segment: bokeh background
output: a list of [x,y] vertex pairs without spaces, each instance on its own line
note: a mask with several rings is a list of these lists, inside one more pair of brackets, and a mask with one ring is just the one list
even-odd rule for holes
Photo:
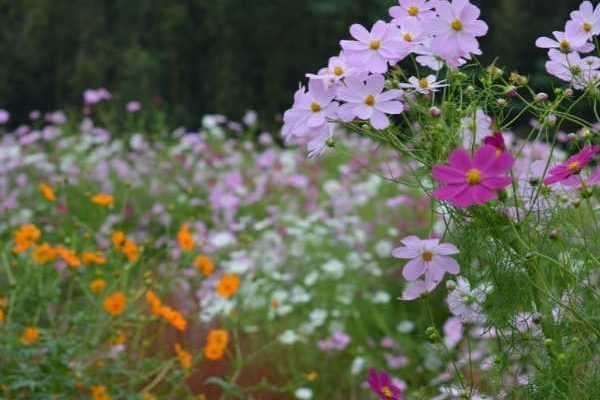
[[[290,105],[293,93],[306,72],[314,72],[326,64],[327,59],[338,52],[338,41],[346,36],[350,24],[356,22],[368,25],[387,15],[387,10],[395,1],[389,0],[17,0],[0,0],[0,55],[0,108],[11,110],[13,124],[26,120],[27,113],[33,109],[44,111],[81,106],[83,90],[104,86],[124,101],[137,100],[164,107],[172,123],[197,126],[200,116],[209,113],[221,113],[236,118],[250,108],[258,111],[264,123],[275,122],[278,115]],[[551,29],[560,30],[568,11],[577,7],[580,0],[474,0],[482,9],[482,15],[492,29],[483,41],[484,61],[492,61],[489,57],[501,56],[498,63],[531,75],[533,79],[542,80],[544,52],[534,47],[535,38]]]

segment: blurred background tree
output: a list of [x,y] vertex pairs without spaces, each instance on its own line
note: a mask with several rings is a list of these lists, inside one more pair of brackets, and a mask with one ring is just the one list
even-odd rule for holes
[[[28,112],[33,109],[45,111],[70,106],[80,106],[84,89],[104,86],[124,100],[138,100],[164,104],[173,122],[197,126],[203,114],[216,112],[238,117],[248,108],[256,109],[264,119],[271,119],[290,105],[293,93],[306,72],[313,72],[325,65],[329,57],[337,53],[339,40],[345,38],[350,24],[356,22],[369,25],[379,18],[385,18],[393,0],[78,0],[0,0],[0,49],[2,56],[0,67],[0,107],[10,110],[16,121],[24,121]],[[500,56],[499,63],[542,79],[544,52],[534,47],[536,37],[562,28],[569,11],[577,7],[580,0],[474,0],[482,9],[482,15],[492,29],[483,42],[483,61],[489,62],[491,57]]]

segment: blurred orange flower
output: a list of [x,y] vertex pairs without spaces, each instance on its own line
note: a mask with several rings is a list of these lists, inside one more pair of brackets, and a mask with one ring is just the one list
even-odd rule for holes
[[41,245],[35,246],[33,251],[31,255],[34,261],[39,264],[45,264],[50,262],[55,261],[58,256],[57,250],[55,249],[47,243],[42,243]]
[[33,327],[27,327],[22,334],[20,338],[21,343],[25,345],[30,345],[36,342],[39,338],[39,331],[37,328]]
[[69,267],[73,268],[77,268],[81,266],[81,261],[74,251],[73,251],[62,246],[57,246],[56,250],[60,258],[62,258]]
[[209,277],[213,274],[214,270],[214,264],[213,262],[208,256],[204,255],[200,255],[196,257],[194,261],[194,265],[205,277]]
[[41,183],[39,186],[39,189],[43,197],[47,200],[51,202],[53,202],[56,200],[56,196],[53,188],[49,185],[45,183]]
[[103,290],[106,286],[107,284],[105,280],[101,279],[95,279],[90,283],[89,287],[92,292],[92,293],[97,294]]
[[237,291],[239,287],[240,283],[239,277],[235,274],[227,274],[222,277],[217,284],[216,290],[219,295],[224,298],[229,298],[233,296]]
[[83,261],[84,264],[91,265],[95,264],[96,265],[102,265],[106,264],[107,261],[105,256],[100,252],[99,251],[93,252],[87,251],[89,252],[86,252],[82,253],[81,257]]
[[183,369],[190,369],[192,365],[192,355],[188,352],[183,349],[179,343],[175,343],[175,351],[179,360],[180,364]]
[[41,236],[41,232],[35,225],[31,224],[23,224],[14,234],[14,239],[15,243],[13,248],[14,252],[18,253],[22,253],[26,251],[30,248],[39,240]]
[[195,246],[195,242],[192,234],[189,228],[189,224],[183,224],[180,228],[178,233],[177,238],[180,248],[184,251],[188,252],[193,251]]
[[95,195],[91,198],[92,203],[105,207],[113,206],[114,204],[114,197],[111,195],[104,193],[100,193]]
[[90,390],[93,400],[113,400],[111,399],[113,398],[108,395],[106,386],[102,385],[94,385],[96,386],[92,386]]
[[113,316],[120,315],[125,310],[126,304],[126,295],[122,292],[116,292],[108,296],[104,301],[104,308],[107,313]]

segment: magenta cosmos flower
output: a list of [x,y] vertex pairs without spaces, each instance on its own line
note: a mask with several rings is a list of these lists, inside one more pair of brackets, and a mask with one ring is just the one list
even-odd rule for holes
[[501,190],[510,185],[512,181],[508,174],[515,160],[510,153],[504,152],[499,154],[493,146],[486,145],[477,150],[472,160],[467,151],[463,149],[456,150],[449,156],[449,165],[437,165],[433,167],[433,179],[443,184],[432,193],[436,199],[447,201],[456,206],[462,208],[477,204],[481,205],[497,198],[497,191]]
[[471,54],[481,54],[478,42],[476,38],[483,36],[487,33],[488,27],[486,23],[478,19],[480,12],[479,8],[469,3],[469,0],[453,0],[452,3],[444,1],[439,1],[436,6],[436,10],[438,14],[438,18],[431,20],[430,29],[436,36],[433,43],[434,51],[441,55],[445,59],[469,58]]
[[371,368],[369,371],[368,382],[370,387],[373,392],[379,396],[380,400],[400,400],[404,398],[403,390],[398,387],[393,383],[391,378],[386,372],[382,371],[380,372],[376,370]]
[[578,153],[571,157],[565,162],[554,167],[549,172],[549,176],[543,181],[547,185],[551,185],[555,183],[565,181],[572,176],[580,173],[600,151],[600,146],[586,146]]
[[402,90],[392,90],[384,91],[385,78],[380,74],[368,76],[365,80],[365,74],[359,76],[351,77],[346,79],[346,86],[339,87],[337,98],[345,102],[339,109],[339,115],[342,120],[346,122],[351,122],[356,117],[363,120],[369,120],[372,126],[376,129],[385,129],[391,124],[386,114],[399,114],[403,112],[404,107],[400,99],[402,95]]
[[397,27],[380,20],[373,25],[371,32],[361,25],[357,24],[352,25],[350,29],[350,33],[355,40],[342,40],[340,44],[348,61],[354,66],[364,71],[379,74],[388,72],[388,62],[394,62],[398,57],[398,36]]
[[454,275],[458,274],[460,269],[458,263],[450,255],[458,254],[459,250],[453,245],[448,243],[440,244],[438,239],[430,239],[422,240],[415,236],[410,236],[405,238],[401,241],[404,246],[396,248],[392,252],[392,257],[403,259],[410,259],[403,269],[403,275],[405,279],[412,282],[417,281],[421,276],[425,276],[426,287],[433,288],[442,281],[443,277],[447,273]]

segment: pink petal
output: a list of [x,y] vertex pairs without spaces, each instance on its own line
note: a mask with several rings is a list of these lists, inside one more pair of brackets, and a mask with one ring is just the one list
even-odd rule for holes
[[386,102],[377,103],[375,106],[376,109],[387,114],[400,114],[404,111],[404,106],[402,102],[398,101],[384,101]]
[[489,145],[485,145],[476,151],[473,161],[473,167],[478,169],[481,171],[486,171],[496,160],[496,148]]
[[441,200],[451,201],[469,189],[469,186],[466,182],[462,184],[444,186],[437,188],[433,193],[434,198]]
[[390,124],[389,118],[383,113],[375,109],[374,109],[371,116],[370,121],[371,125],[376,129],[381,130],[387,128]]
[[450,155],[449,160],[449,165],[459,170],[462,170],[466,172],[471,169],[472,165],[469,155],[466,150],[462,149],[457,149]]
[[556,41],[546,37],[541,37],[537,39],[535,43],[537,48],[555,48],[559,47],[559,43]]
[[454,275],[458,274],[460,271],[460,267],[457,261],[454,259],[450,257],[444,256],[443,255],[438,257],[440,265],[444,268],[445,272],[447,272]]
[[458,248],[454,245],[449,243],[445,243],[443,244],[439,244],[435,249],[435,253],[439,255],[447,256],[449,255],[458,254],[459,252]]
[[487,178],[484,178],[481,183],[481,185],[482,185],[489,189],[494,190],[504,189],[506,187],[511,185],[512,181],[513,180],[509,177],[491,177]]
[[353,37],[359,41],[365,43],[369,43],[371,39],[371,36],[369,32],[366,28],[359,24],[353,24],[350,28],[350,32]]
[[413,247],[397,247],[399,248],[395,248],[392,252],[392,256],[396,258],[405,259],[412,259],[420,256],[421,252],[419,248]]
[[405,266],[403,270],[403,276],[406,280],[413,281],[417,280],[425,271],[426,267],[425,263],[421,257],[417,257],[408,262]]
[[462,184],[466,182],[466,177],[465,172],[449,166],[443,165],[435,165],[432,170],[432,176],[436,181],[448,184]]

